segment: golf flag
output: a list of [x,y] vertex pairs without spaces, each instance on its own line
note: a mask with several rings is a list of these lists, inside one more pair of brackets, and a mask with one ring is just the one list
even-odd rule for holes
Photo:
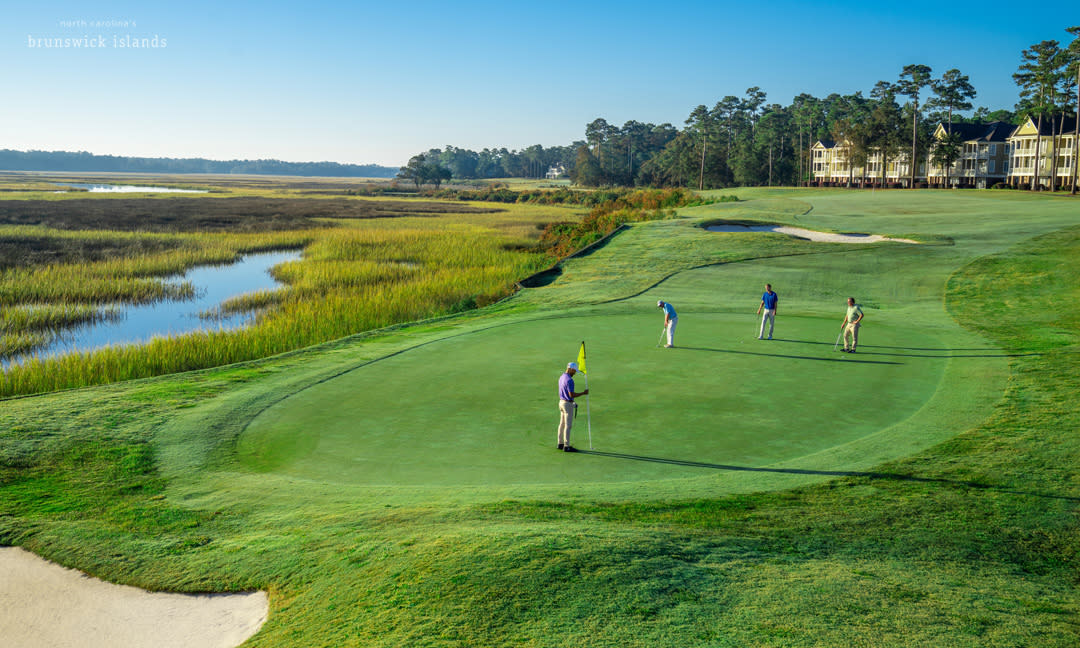
[[586,367],[586,359],[585,344],[583,340],[577,359],[578,369],[582,374],[587,374]]

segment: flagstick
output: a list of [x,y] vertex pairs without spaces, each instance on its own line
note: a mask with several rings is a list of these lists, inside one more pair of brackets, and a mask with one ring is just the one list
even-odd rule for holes
[[589,449],[592,450],[591,429],[591,417],[590,402],[588,392],[588,379],[586,367],[586,359],[585,342],[583,339],[580,349],[578,357],[579,368],[582,370],[583,375],[585,375],[585,385],[587,412],[587,424],[589,445]]
[[[592,450],[591,431],[591,416],[589,395],[586,393],[587,413],[587,425],[589,445],[589,449]],[[587,373],[585,373],[585,384],[586,392],[588,389],[588,380]]]

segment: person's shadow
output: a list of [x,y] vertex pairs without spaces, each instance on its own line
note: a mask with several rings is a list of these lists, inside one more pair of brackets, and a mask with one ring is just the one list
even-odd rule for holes
[[[1026,352],[1020,351],[1008,352],[996,347],[974,348],[949,348],[913,347],[860,344],[858,354],[866,355],[948,359],[953,358],[1005,358],[1042,355],[1037,352]],[[829,346],[827,342],[776,338],[771,341],[784,343]],[[925,353],[898,353],[893,351],[923,352]]]
[[831,477],[858,477],[879,480],[887,480],[937,484],[978,489],[1043,498],[1080,502],[1080,497],[1068,496],[1015,490],[981,482],[921,477],[896,473],[853,471],[837,471],[814,469],[756,467],[722,464],[638,455],[589,449],[577,449],[578,453],[591,456],[620,460],[648,462],[721,471],[767,473],[797,475],[811,475]]
[[855,355],[846,355],[838,357],[822,357],[806,355],[797,355],[747,351],[732,349],[681,346],[683,347],[676,347],[685,350],[756,356],[827,362],[843,362],[865,364],[892,365],[901,365],[905,363],[900,362],[881,360],[864,360]]

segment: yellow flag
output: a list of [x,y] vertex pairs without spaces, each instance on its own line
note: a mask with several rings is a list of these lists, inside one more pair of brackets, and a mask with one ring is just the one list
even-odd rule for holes
[[583,340],[577,359],[578,369],[583,374],[587,373],[586,368],[586,359],[585,344]]

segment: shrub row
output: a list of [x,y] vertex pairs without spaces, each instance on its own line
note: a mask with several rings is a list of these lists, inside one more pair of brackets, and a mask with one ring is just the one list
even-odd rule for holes
[[695,206],[715,202],[729,202],[738,200],[735,196],[722,196],[717,199],[706,199],[684,188],[644,189],[625,192],[594,207],[580,223],[554,223],[545,228],[541,240],[552,255],[562,258],[599,240],[625,223],[664,219],[675,217],[675,208]]

